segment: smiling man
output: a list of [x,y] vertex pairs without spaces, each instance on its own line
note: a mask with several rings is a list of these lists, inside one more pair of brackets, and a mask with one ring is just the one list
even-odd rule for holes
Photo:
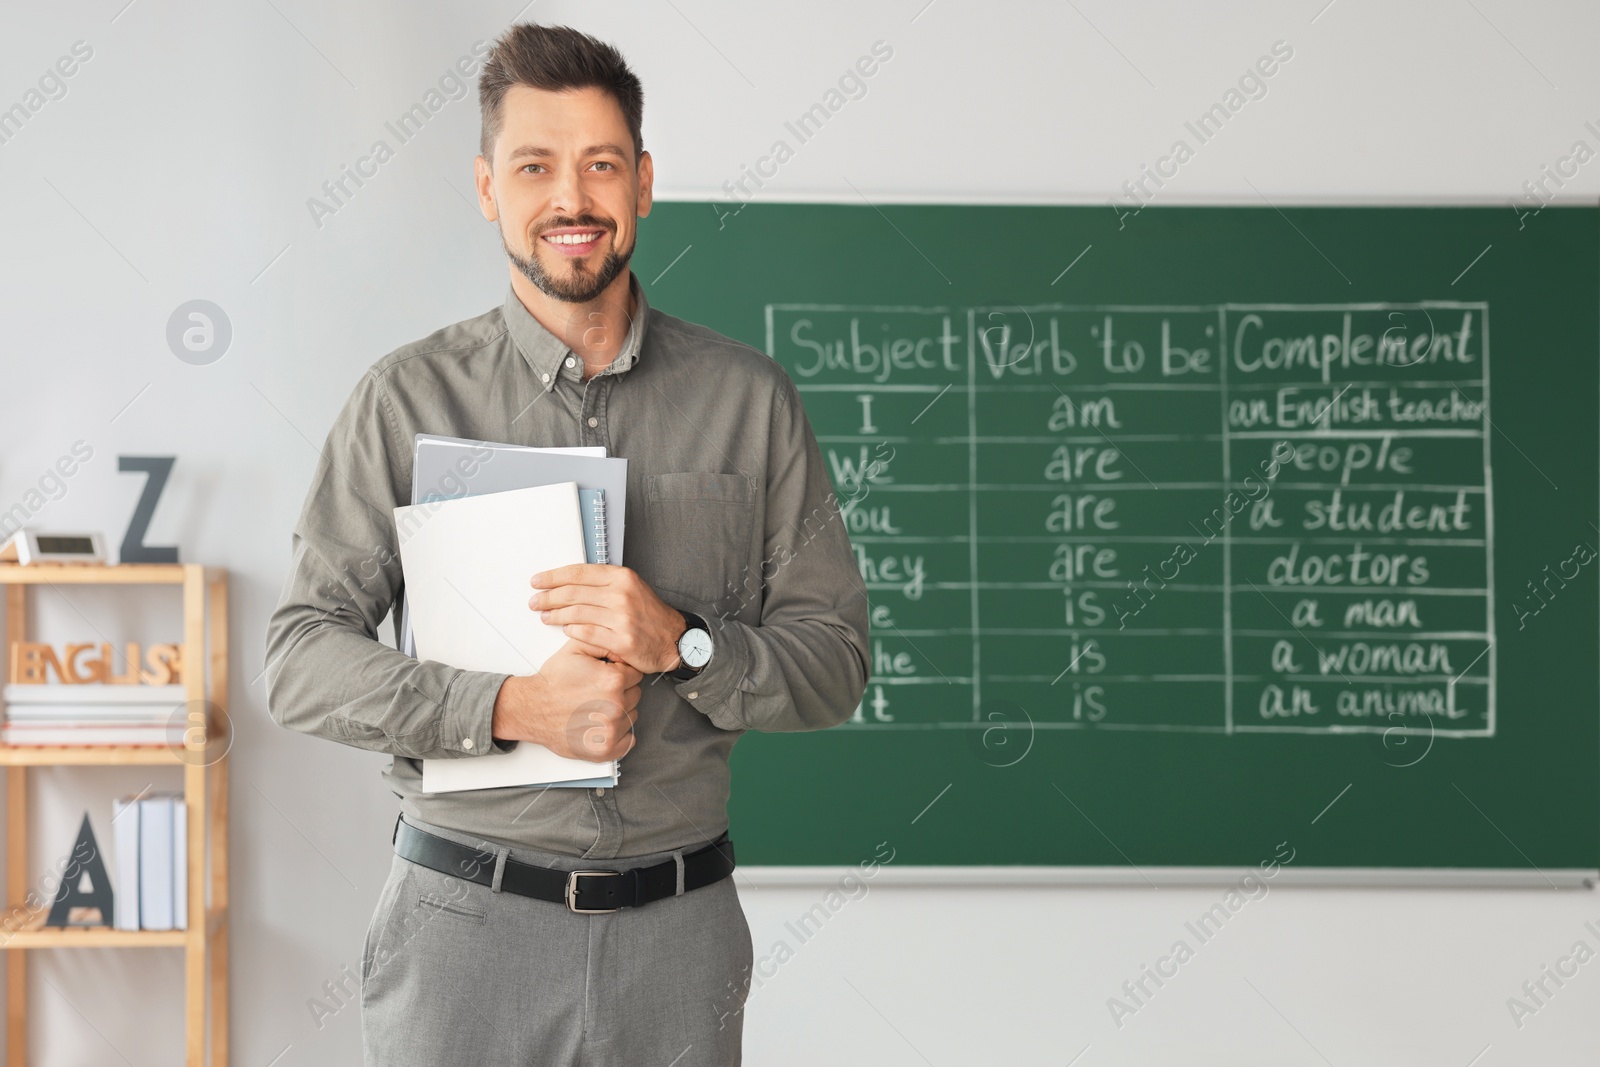
[[[868,679],[867,602],[817,443],[790,378],[761,352],[653,309],[628,264],[650,206],[654,167],[641,139],[642,88],[616,49],[568,28],[517,25],[494,45],[481,76],[482,154],[475,162],[478,201],[503,241],[511,286],[502,305],[394,351],[367,370],[335,420],[294,532],[292,569],[267,631],[269,713],[281,726],[394,757],[383,776],[400,800],[391,870],[367,930],[361,978],[367,1065],[736,1065],[753,947],[735,886],[727,816],[730,751],[743,730],[820,730],[851,716]],[[629,460],[626,565],[576,565],[529,577],[529,608],[564,631],[568,643],[532,676],[507,676],[414,659],[377,640],[378,628],[404,593],[391,509],[410,502],[412,442],[419,432],[537,446],[599,445]],[[503,788],[427,794],[420,791],[423,758],[479,758],[520,740],[593,761],[626,756],[617,788]]]

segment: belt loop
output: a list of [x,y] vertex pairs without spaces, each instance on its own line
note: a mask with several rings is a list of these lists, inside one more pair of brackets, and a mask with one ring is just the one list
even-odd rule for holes
[[393,845],[397,839],[398,831],[402,818],[402,813],[398,813],[391,837],[391,845]]
[[501,891],[502,878],[505,865],[510,848],[503,846],[496,846],[496,859],[491,887],[492,891],[497,893]]
[[676,880],[675,895],[680,896],[685,893],[685,866],[683,850],[679,849],[673,852],[676,869]]

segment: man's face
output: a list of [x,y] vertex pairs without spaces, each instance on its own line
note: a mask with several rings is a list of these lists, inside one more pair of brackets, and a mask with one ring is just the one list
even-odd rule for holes
[[487,218],[498,221],[503,244],[512,263],[544,294],[567,303],[586,303],[595,299],[623,273],[636,244],[637,218],[649,214],[653,168],[647,152],[635,163],[632,138],[619,104],[603,90],[592,88],[555,93],[514,84],[501,101],[501,128],[493,148],[492,169],[481,156],[477,162],[479,201]]

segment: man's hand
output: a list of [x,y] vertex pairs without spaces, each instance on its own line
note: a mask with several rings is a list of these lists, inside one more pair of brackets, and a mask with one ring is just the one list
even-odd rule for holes
[[596,762],[622,758],[637,742],[633,732],[642,674],[627,664],[607,661],[605,649],[570,639],[534,675],[508,677],[500,688],[493,711],[491,734],[496,739],[535,741],[561,756]]
[[534,575],[530,581],[537,591],[529,600],[530,608],[540,612],[545,623],[561,625],[566,636],[602,648],[610,659],[627,664],[643,674],[674,670],[680,664],[676,643],[687,627],[683,613],[661,601],[647,583],[628,567],[603,564],[581,564],[560,567]]

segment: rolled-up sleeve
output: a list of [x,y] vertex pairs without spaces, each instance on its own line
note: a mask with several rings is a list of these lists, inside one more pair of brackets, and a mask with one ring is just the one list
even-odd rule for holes
[[754,626],[726,616],[711,617],[713,659],[698,676],[675,683],[676,691],[722,729],[783,732],[823,729],[849,720],[863,696],[869,676],[868,599],[820,449],[792,381],[782,379],[767,456],[764,551],[760,572],[765,576],[759,622]]
[[419,661],[378,641],[377,629],[404,588],[392,508],[409,502],[409,445],[400,438],[376,367],[358,383],[330,430],[302,511],[293,531],[291,568],[266,632],[266,677],[269,715],[283,727],[357,747],[412,758],[445,758],[484,755],[500,749],[490,734],[495,700],[506,674],[462,670],[436,661]]

